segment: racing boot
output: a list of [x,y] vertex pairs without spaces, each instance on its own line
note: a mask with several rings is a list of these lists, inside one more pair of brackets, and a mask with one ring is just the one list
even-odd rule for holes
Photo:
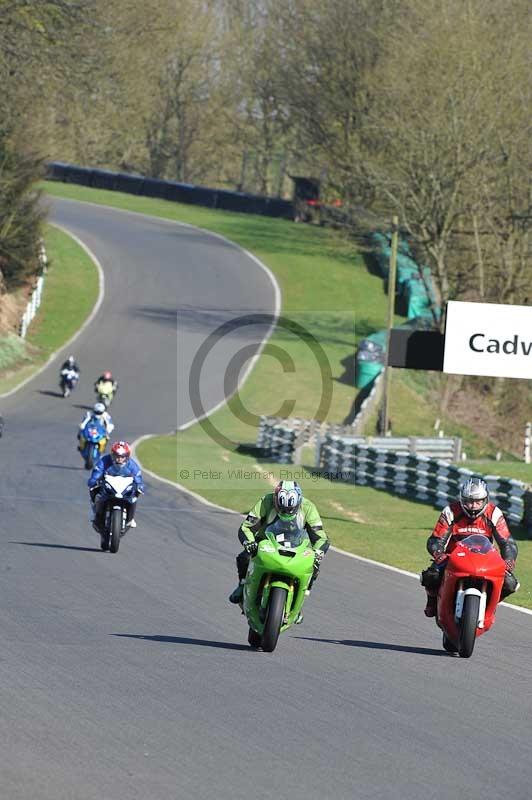
[[431,592],[427,591],[427,600],[426,605],[424,611],[425,617],[433,617],[436,615],[437,607],[437,595],[435,592]]
[[241,604],[243,599],[243,595],[244,579],[240,580],[238,585],[233,591],[229,597],[229,602],[233,604]]

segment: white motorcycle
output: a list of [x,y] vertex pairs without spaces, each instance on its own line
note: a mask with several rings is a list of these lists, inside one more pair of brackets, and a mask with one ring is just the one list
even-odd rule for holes
[[137,502],[137,490],[133,476],[122,477],[106,473],[103,476],[99,497],[99,501],[105,504],[103,532],[101,539],[101,549],[113,553],[118,552],[121,538],[129,527],[127,522],[129,507]]
[[68,397],[70,393],[74,390],[79,380],[79,375],[76,371],[71,369],[66,368],[60,371],[60,386],[63,396],[64,397]]

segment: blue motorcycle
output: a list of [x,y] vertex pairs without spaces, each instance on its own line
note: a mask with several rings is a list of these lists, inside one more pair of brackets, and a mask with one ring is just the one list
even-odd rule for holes
[[89,420],[81,433],[79,449],[87,470],[92,469],[94,465],[104,453],[108,441],[107,432],[104,426],[98,420]]

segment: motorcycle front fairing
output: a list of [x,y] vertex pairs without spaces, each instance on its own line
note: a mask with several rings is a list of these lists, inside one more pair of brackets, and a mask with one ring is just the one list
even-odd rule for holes
[[503,584],[505,572],[505,563],[497,550],[486,536],[479,534],[473,534],[460,541],[449,555],[439,593],[437,622],[452,641],[457,641],[459,634],[459,627],[464,601],[467,594],[477,594],[480,599],[479,617],[477,629],[477,636],[489,629],[493,623]]
[[116,475],[108,472],[103,474],[103,495],[105,499],[109,499],[116,498],[131,503],[136,501],[135,488],[135,484],[133,476],[126,476]]
[[107,443],[107,433],[105,429],[100,423],[88,422],[81,433],[83,447],[81,451],[83,458],[87,458],[92,449],[96,447],[95,456],[96,459],[104,451]]
[[105,473],[103,477],[102,488],[102,498],[105,502],[108,509],[119,507],[126,508],[128,506],[137,502],[136,488],[133,476],[128,476],[114,475],[110,473]]
[[78,378],[78,374],[75,370],[63,369],[60,374],[60,383],[65,383],[71,387],[77,382]]
[[299,528],[292,522],[278,520],[267,528],[258,544],[258,553],[250,562],[244,586],[244,609],[250,626],[259,633],[263,633],[270,592],[273,587],[284,588],[287,592],[284,623],[281,628],[281,632],[294,623],[304,603],[305,593],[313,574],[314,552],[307,533]]

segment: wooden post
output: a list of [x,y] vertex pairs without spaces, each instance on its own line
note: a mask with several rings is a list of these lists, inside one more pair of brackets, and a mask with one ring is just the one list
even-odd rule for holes
[[393,327],[395,304],[396,272],[398,244],[398,216],[392,216],[392,236],[388,282],[388,313],[385,362],[384,379],[383,405],[382,410],[382,435],[386,436],[388,431],[389,423],[389,405],[391,382],[391,368],[388,363],[390,347],[391,331]]

